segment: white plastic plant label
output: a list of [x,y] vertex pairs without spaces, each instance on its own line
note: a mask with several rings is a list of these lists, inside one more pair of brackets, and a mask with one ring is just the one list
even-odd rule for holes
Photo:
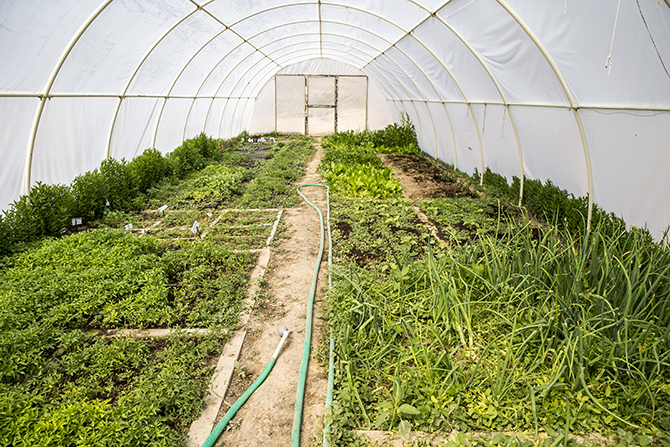
[[158,208],[159,213],[160,212],[164,212],[168,207],[167,205],[164,205]]
[[124,226],[125,231],[126,229],[127,231],[132,229],[134,224],[130,223]]
[[207,215],[207,216],[211,218],[213,214],[209,212],[205,214]]
[[83,221],[83,219],[81,218],[72,218],[72,226],[77,226],[82,225]]
[[191,232],[196,235],[197,235],[198,231],[199,226],[200,228],[200,223],[197,221],[195,221],[191,228]]

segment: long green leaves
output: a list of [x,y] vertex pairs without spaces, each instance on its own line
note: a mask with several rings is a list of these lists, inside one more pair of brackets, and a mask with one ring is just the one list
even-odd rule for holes
[[647,240],[646,233],[633,230],[612,235],[597,228],[580,239],[558,229],[541,230],[510,224],[509,231],[495,238],[483,234],[474,245],[466,245],[449,254],[432,255],[420,260],[400,256],[388,272],[355,269],[340,272],[330,299],[331,316],[339,333],[338,356],[347,373],[338,380],[355,381],[358,390],[349,407],[346,399],[339,400],[350,427],[405,430],[409,426],[426,430],[474,427],[490,430],[536,430],[606,432],[615,428],[651,434],[668,424],[670,404],[668,389],[670,350],[668,331],[670,312],[670,253]]

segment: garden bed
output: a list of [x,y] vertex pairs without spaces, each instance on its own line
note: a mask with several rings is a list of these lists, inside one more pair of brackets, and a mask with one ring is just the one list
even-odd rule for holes
[[[0,445],[33,445],[48,442],[57,445],[184,445],[189,424],[200,415],[213,367],[229,334],[239,326],[239,315],[250,286],[249,275],[258,255],[253,252],[267,245],[280,224],[281,208],[296,202],[291,184],[304,173],[306,159],[314,152],[309,139],[288,137],[254,151],[227,151],[203,169],[188,170],[175,163],[182,173],[158,182],[136,198],[132,209],[105,209],[99,220],[90,220],[61,238],[40,240],[3,259],[0,286]],[[167,337],[123,337],[137,329],[173,329]],[[101,337],[115,328],[117,337]]]
[[[335,187],[331,217],[334,250],[333,287],[327,299],[331,326],[335,340],[335,384],[330,445],[363,445],[356,433],[396,432],[409,443],[410,432],[423,432],[426,438],[444,437],[433,445],[562,445],[616,443],[623,445],[670,445],[670,420],[668,311],[670,304],[670,261],[668,251],[654,244],[644,230],[628,229],[600,213],[592,232],[572,234],[566,230],[579,224],[546,221],[530,225],[537,219],[505,197],[489,198],[483,186],[422,154],[382,155],[388,164],[419,186],[430,182],[430,198],[416,197],[417,202],[394,198],[371,199],[379,185],[370,190]],[[411,204],[418,206],[438,229],[438,236],[448,241],[449,250],[439,249],[416,220]],[[550,183],[529,193],[528,201],[533,204],[535,193],[563,198]],[[346,157],[329,158],[328,149],[325,158],[332,165],[351,162]],[[342,137],[330,153],[344,153]],[[357,146],[351,153],[360,154],[364,146]],[[582,201],[563,205],[578,208]]]

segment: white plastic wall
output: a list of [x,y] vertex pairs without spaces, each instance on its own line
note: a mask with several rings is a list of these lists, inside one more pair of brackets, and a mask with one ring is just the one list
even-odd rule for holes
[[165,153],[201,131],[224,139],[245,130],[255,132],[275,130],[274,113],[287,115],[279,130],[304,131],[304,109],[274,102],[274,74],[361,74],[368,77],[368,128],[377,129],[407,113],[416,127],[422,149],[466,171],[489,168],[510,178],[519,175],[551,181],[577,195],[589,193],[596,202],[635,225],[647,225],[657,239],[670,222],[670,203],[663,192],[669,190],[670,100],[670,0],[577,1],[477,0],[334,0],[330,1],[230,0],[6,0],[0,2],[0,145],[0,208],[4,209],[38,181],[66,183],[85,170],[96,167],[105,157],[130,158],[153,146]]

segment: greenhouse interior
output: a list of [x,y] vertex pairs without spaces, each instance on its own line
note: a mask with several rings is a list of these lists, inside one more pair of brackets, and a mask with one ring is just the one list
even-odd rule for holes
[[523,446],[670,446],[670,0],[291,0],[3,0],[0,4],[0,440],[2,446]]

